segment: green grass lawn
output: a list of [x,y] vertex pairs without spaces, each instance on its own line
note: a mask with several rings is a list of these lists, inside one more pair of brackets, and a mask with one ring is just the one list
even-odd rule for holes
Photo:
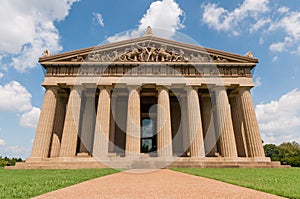
[[300,168],[280,169],[276,169],[272,168],[268,169],[264,169],[232,168],[177,168],[172,170],[186,173],[209,178],[245,187],[286,197],[291,198],[300,198]]
[[69,170],[8,170],[0,169],[0,198],[29,198],[35,196],[55,190],[75,184],[91,179],[107,175],[118,172],[117,170],[111,169],[91,169]]

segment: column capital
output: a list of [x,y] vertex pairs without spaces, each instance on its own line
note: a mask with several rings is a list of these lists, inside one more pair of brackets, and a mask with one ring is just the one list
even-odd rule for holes
[[47,92],[49,90],[55,93],[55,95],[57,95],[60,88],[57,86],[44,86],[46,90],[45,92]]
[[106,90],[109,95],[111,96],[111,92],[113,88],[113,86],[105,85],[106,86],[102,85],[98,85],[97,88],[98,88],[100,92],[104,90]]
[[220,91],[225,91],[227,94],[227,87],[221,86],[214,86],[216,87],[212,87],[211,90],[213,92],[215,92],[215,94],[222,92]]
[[157,91],[159,92],[163,90],[166,90],[167,92],[171,89],[169,87],[162,85],[157,85],[156,88]]
[[198,91],[200,87],[199,85],[186,85],[186,88],[185,86],[184,90],[189,91],[194,90]]
[[81,85],[68,85],[68,89],[69,88],[73,90],[76,90],[80,92],[84,91],[85,89],[85,87]]
[[112,90],[113,88],[113,86],[111,85],[97,85],[97,88],[100,90],[104,89],[108,90]]
[[251,88],[253,88],[248,86],[244,86],[242,87],[238,87],[237,90],[239,94],[244,93],[242,92],[249,91],[249,93]]
[[133,91],[131,90],[136,90],[137,92],[141,92],[139,91],[143,88],[141,86],[137,85],[128,85],[126,86],[129,92]]

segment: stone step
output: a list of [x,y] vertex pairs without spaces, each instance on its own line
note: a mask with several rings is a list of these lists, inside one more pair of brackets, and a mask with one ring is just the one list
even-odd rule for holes
[[191,158],[175,158],[167,159],[156,157],[150,157],[150,154],[141,154],[140,156],[131,158],[121,157],[117,153],[113,153],[109,155],[113,156],[111,157],[103,158],[98,161],[94,158],[81,157],[67,158],[58,158],[36,159],[27,159],[26,162],[20,162],[16,163],[16,166],[8,166],[4,168],[9,169],[71,169],[94,168],[109,168],[107,167],[122,169],[147,169],[168,168],[185,167],[189,168],[193,167],[204,168],[202,167],[211,168],[225,167],[234,168],[290,168],[290,165],[280,165],[280,162],[261,161],[259,162],[249,160],[241,159],[218,159],[218,161],[212,158],[199,159]]

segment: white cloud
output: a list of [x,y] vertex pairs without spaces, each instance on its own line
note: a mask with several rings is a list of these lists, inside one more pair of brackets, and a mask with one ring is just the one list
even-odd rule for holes
[[141,36],[142,36],[142,32],[135,30],[130,30],[132,31],[128,31],[116,34],[116,35],[109,37],[107,39],[108,42],[111,43],[119,41],[126,40],[131,38],[135,38]]
[[289,10],[290,9],[284,6],[282,8],[281,6],[278,10],[279,13],[287,13]]
[[202,4],[201,8],[202,7],[204,11],[202,17],[202,21],[209,26],[209,27],[219,31],[225,31],[233,34],[234,35],[239,35],[240,31],[240,27],[243,21],[248,17],[253,19],[258,22],[251,26],[251,31],[254,31],[259,28],[265,25],[268,21],[268,19],[261,21],[258,20],[260,15],[269,11],[269,0],[245,0],[240,6],[232,11],[231,12],[221,7],[214,3]]
[[39,117],[40,113],[40,109],[36,107],[32,107],[31,102],[31,95],[27,90],[26,88],[22,86],[19,82],[13,81],[3,86],[0,85],[0,111],[15,111],[21,114],[19,122],[21,126],[35,128],[37,124]]
[[98,22],[96,23],[102,27],[104,27],[104,23],[102,15],[99,13],[93,12],[93,21],[96,22]]
[[157,36],[161,37],[170,38],[174,35],[177,30],[184,28],[184,13],[177,3],[173,0],[163,0],[161,1],[156,1],[152,3],[147,11],[143,16],[139,22],[138,29],[133,31],[129,31],[121,34],[110,37],[107,40],[110,42],[114,42],[126,39],[133,38],[140,36],[145,32],[147,26],[151,26],[153,29],[153,33]]
[[261,81],[261,77],[257,77],[257,79],[256,77],[254,81],[255,87],[258,87],[262,85]]
[[285,51],[292,45],[293,41],[290,37],[286,37],[284,40],[284,42],[280,42],[274,43],[269,46],[269,50],[271,50],[273,52],[281,52]]
[[278,43],[274,43],[269,46],[269,49],[274,52],[282,52],[286,49],[286,45],[285,42],[276,42]]
[[57,52],[63,49],[62,48],[59,43],[59,33],[53,22],[62,20],[67,16],[72,5],[72,4],[78,0],[65,0],[63,1],[59,0],[45,1],[29,0],[25,1],[11,0],[3,0],[1,3],[0,12],[2,17],[0,19],[1,26],[0,27],[0,54],[5,55],[10,55],[11,61],[10,65],[19,71],[24,71],[29,68],[35,67],[39,56],[41,56],[43,50],[47,49],[53,52]]
[[143,31],[149,26],[159,28],[163,28],[171,31],[166,37],[171,37],[174,35],[175,31],[184,28],[184,25],[181,20],[181,17],[184,17],[184,13],[179,6],[174,0],[164,0],[160,1],[157,1],[152,3],[147,11],[147,12],[140,21],[139,29]]
[[275,56],[272,58],[272,62],[276,62],[278,60],[278,56]]
[[270,23],[271,23],[271,20],[268,18],[264,19],[263,17],[263,19],[259,19],[256,23],[251,26],[249,30],[250,33],[256,32],[261,28],[265,26]]
[[[300,55],[300,12],[292,11],[287,6],[279,7],[278,4],[271,4],[269,0],[244,0],[242,4],[230,11],[214,3],[208,3],[200,5],[203,9],[202,19],[203,23],[209,25],[207,26],[218,31],[223,31],[235,36],[246,30],[251,34],[257,32],[268,35],[268,36],[276,31],[280,33],[280,35],[284,35],[282,41],[273,41],[269,46],[269,50],[273,52],[282,52],[286,51],[292,54]],[[259,44],[263,45],[265,43],[263,39],[259,39]]]
[[31,94],[27,91],[25,87],[22,86],[19,82],[13,81],[3,86],[1,84],[0,87],[0,111],[16,111],[23,112],[28,111],[32,109],[31,102]]
[[0,80],[3,76],[4,78],[4,74],[0,72]]
[[20,125],[26,127],[36,128],[39,118],[40,113],[40,109],[36,107],[33,107],[32,110],[21,115],[20,121]]
[[277,100],[272,101],[268,103],[263,103],[256,105],[256,112],[257,116],[260,126],[262,134],[263,140],[267,143],[274,143],[278,144],[284,141],[295,141],[300,142],[300,90],[295,89],[283,95]]
[[26,158],[30,156],[30,149],[24,148],[26,147],[16,146],[7,146],[0,150],[1,155],[9,157],[15,157]]
[[295,54],[300,55],[300,43],[299,46],[296,50],[291,53]]
[[282,31],[286,34],[285,38],[283,42],[276,42],[270,45],[269,49],[274,52],[278,52],[289,51],[293,54],[298,54],[296,50],[290,50],[296,46],[297,49],[300,44],[300,12],[287,12],[280,18],[275,20],[275,22],[271,24],[268,30],[271,32],[274,31]]
[[300,38],[300,12],[289,12],[281,18],[276,22],[272,24],[269,28],[270,31],[281,29],[287,33],[290,38],[297,40],[299,40]]
[[6,144],[4,140],[2,139],[0,139],[0,146],[4,146]]

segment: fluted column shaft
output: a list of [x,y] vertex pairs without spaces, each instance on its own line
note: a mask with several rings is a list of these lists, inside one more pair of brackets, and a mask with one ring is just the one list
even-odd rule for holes
[[108,153],[109,136],[110,118],[110,107],[111,102],[110,98],[111,98],[110,94],[111,88],[107,87],[99,87],[100,91],[99,95],[97,112],[96,123],[94,139],[93,156],[97,158],[98,157],[107,157]]
[[190,144],[190,149],[191,157],[205,157],[205,153],[203,137],[202,125],[199,100],[198,92],[198,88],[187,87],[187,107],[188,113],[189,133],[189,138],[191,145]]
[[125,153],[127,157],[131,157],[140,154],[140,138],[141,134],[140,119],[140,100],[139,89],[135,87],[128,87],[129,92],[128,103],[127,123],[126,132],[126,142]]
[[158,100],[157,121],[157,151],[158,157],[172,157],[173,153],[172,148],[172,139],[171,122],[171,118],[170,105],[169,92],[167,88],[163,87],[158,87]]
[[211,157],[215,156],[215,154],[217,151],[217,142],[215,129],[213,113],[211,100],[210,95],[211,94],[202,94],[201,97],[200,101],[202,112],[202,118],[203,134],[204,138],[205,152],[207,156]]
[[232,115],[233,125],[236,143],[238,156],[241,157],[248,157],[248,155],[245,138],[244,124],[243,120],[242,105],[241,105],[239,96],[235,95],[233,95],[231,96],[230,97],[231,113]]
[[33,146],[32,151],[31,157],[41,157],[45,158],[48,157],[50,148],[51,140],[53,129],[55,115],[57,100],[57,90],[54,88],[47,88],[44,98],[44,100],[36,132],[36,134]]
[[110,141],[109,144],[109,152],[114,152],[115,142],[115,129],[116,121],[115,123],[116,117],[116,96],[112,95],[111,98],[111,108],[110,123],[109,140]]
[[188,123],[187,106],[187,99],[186,95],[182,95],[181,98],[181,105],[180,103],[181,109],[181,127],[182,131],[183,147],[184,152],[187,153],[189,152],[190,143],[189,140],[189,127]]
[[226,90],[225,88],[216,88],[216,102],[217,114],[218,128],[220,147],[221,153],[223,157],[237,157],[237,153],[234,134],[233,126],[231,116],[230,107]]
[[241,88],[239,92],[240,97],[242,106],[244,122],[245,126],[246,136],[248,147],[248,152],[250,157],[265,157],[260,134],[259,128],[256,116],[252,99],[250,91],[250,88]]
[[80,136],[80,141],[81,139],[80,146],[80,152],[84,152],[87,153],[92,154],[93,141],[95,124],[96,113],[95,108],[95,92],[86,92],[85,95],[85,101],[81,104],[84,104],[81,129]]
[[65,121],[62,138],[62,142],[59,156],[62,157],[74,157],[76,154],[77,141],[79,133],[80,110],[81,108],[81,100],[82,88],[76,86],[72,88],[69,97]]
[[56,110],[55,117],[54,125],[53,130],[52,142],[51,147],[50,157],[58,157],[59,155],[61,143],[62,136],[64,124],[65,116],[66,112],[66,108],[67,98],[66,94],[58,94]]

